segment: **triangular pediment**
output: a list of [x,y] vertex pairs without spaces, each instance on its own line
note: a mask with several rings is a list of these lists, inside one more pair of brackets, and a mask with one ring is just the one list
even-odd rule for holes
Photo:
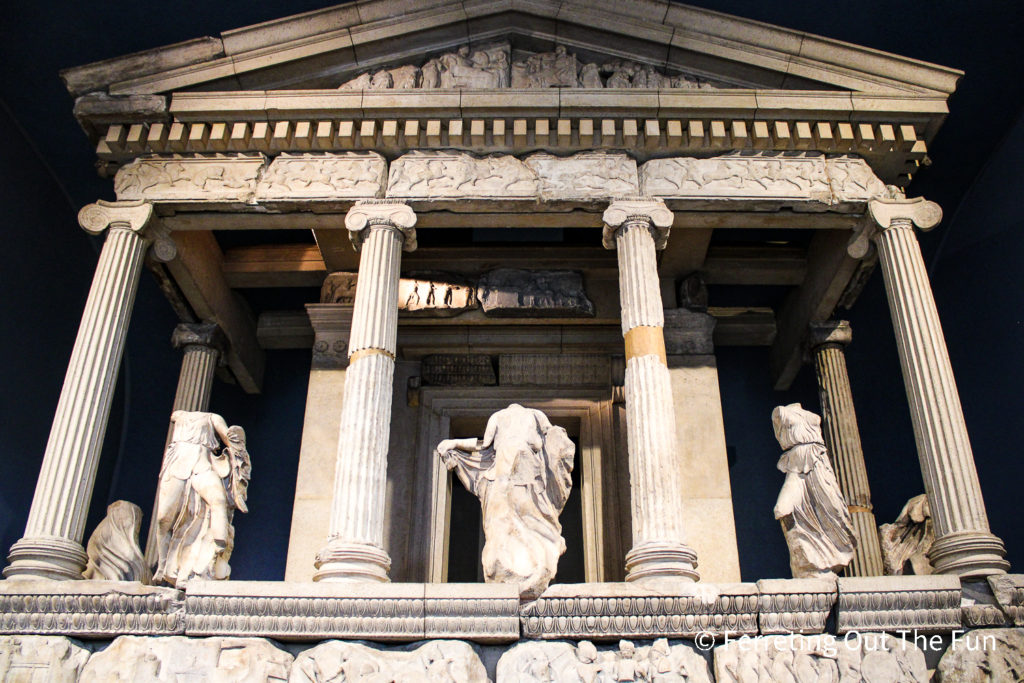
[[683,5],[656,1],[571,3],[548,0],[521,0],[405,2],[371,0],[345,4],[68,70],[63,75],[69,90],[76,95],[102,91],[111,95],[164,94],[185,91],[256,91],[336,88],[360,76],[404,66],[417,69],[462,49],[467,60],[496,45],[507,45],[508,75],[500,86],[511,87],[513,66],[563,52],[577,60],[577,82],[574,87],[583,86],[582,67],[589,65],[587,85],[657,89],[682,88],[837,91],[910,96],[945,96],[952,92],[961,72],[800,32]]

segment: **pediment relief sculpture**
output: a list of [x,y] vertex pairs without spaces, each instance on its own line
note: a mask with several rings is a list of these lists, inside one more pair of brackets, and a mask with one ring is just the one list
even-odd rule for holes
[[803,409],[798,402],[785,406],[778,406],[773,410],[772,421],[776,438],[784,451],[777,466],[786,476],[774,510],[774,515],[781,523],[790,554],[791,569],[794,578],[830,577],[839,573],[852,561],[857,542],[848,508],[829,460],[821,429],[819,416]]
[[445,439],[434,450],[449,470],[454,470],[465,487],[480,499],[485,542],[482,553],[482,560],[485,582],[517,584],[522,598],[528,600],[538,598],[555,576],[558,560],[566,549],[559,518],[570,493],[575,447],[564,429],[554,425],[543,412],[514,404],[490,416],[483,438]]
[[251,465],[243,429],[237,426],[229,427],[221,416],[212,413],[177,410],[172,415],[173,430],[170,444],[166,449],[158,486],[157,524],[158,559],[153,581],[179,587],[192,578],[211,580],[230,578],[229,560],[234,546],[233,516],[236,509],[247,513],[246,501]]
[[527,89],[557,87],[582,88],[714,89],[728,86],[684,73],[667,75],[651,65],[623,59],[583,63],[564,46],[557,46],[553,52],[533,54],[512,62],[510,44],[504,43],[476,49],[466,46],[426,61],[422,66],[406,65],[363,73],[343,83],[339,90],[459,89],[491,89],[502,88]]

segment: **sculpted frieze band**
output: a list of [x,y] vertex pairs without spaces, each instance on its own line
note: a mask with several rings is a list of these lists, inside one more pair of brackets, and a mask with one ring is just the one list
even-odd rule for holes
[[387,163],[381,155],[374,153],[360,153],[350,152],[341,154],[301,155],[283,154],[273,159],[260,179],[256,189],[256,200],[301,199],[382,198],[387,174]]
[[118,200],[183,201],[210,201],[252,203],[258,176],[266,161],[264,156],[218,156],[212,157],[141,157],[121,168],[115,176],[114,187]]

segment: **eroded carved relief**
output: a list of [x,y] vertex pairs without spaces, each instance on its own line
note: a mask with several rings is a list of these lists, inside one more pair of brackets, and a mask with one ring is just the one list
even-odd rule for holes
[[172,413],[172,440],[165,453],[158,490],[158,564],[153,580],[181,587],[191,578],[226,579],[230,576],[229,561],[234,541],[233,515],[236,509],[244,512],[251,467],[244,430],[237,426],[229,427],[221,416],[212,413],[179,411]]
[[321,289],[320,304],[354,304],[357,280],[357,273],[351,272],[334,272],[327,275]]
[[805,199],[831,203],[831,191],[823,157],[810,155],[796,156],[778,153],[752,155],[735,155],[705,159],[685,158],[654,159],[640,166],[640,192],[645,195],[676,198],[703,198],[707,197]]
[[81,674],[80,683],[111,683],[145,681],[173,683],[191,680],[215,680],[221,683],[248,683],[268,681],[287,681],[294,656],[264,639],[217,637],[205,638],[120,636],[105,649],[92,655]]
[[864,633],[847,639],[838,639],[829,634],[811,635],[780,635],[764,636],[748,640],[737,640],[714,648],[714,673],[716,683],[745,683],[749,681],[791,681],[795,683],[819,683],[825,681],[842,681],[846,683],[872,683],[879,680],[894,683],[927,683],[928,675],[924,654],[913,642],[882,633]]
[[427,60],[421,67],[407,65],[363,73],[343,83],[339,90],[494,88],[512,87],[518,89],[547,88],[551,87],[681,89],[711,89],[734,86],[683,73],[669,76],[654,67],[629,60],[613,60],[602,63],[582,63],[564,46],[557,46],[553,52],[533,54],[510,64],[511,47],[507,42],[476,49],[464,45],[456,51]]
[[899,575],[906,574],[925,575],[933,573],[933,569],[927,555],[935,538],[929,504],[925,493],[910,499],[902,509],[894,523],[879,525],[879,537],[885,573],[889,575]]
[[826,160],[828,176],[835,202],[852,201],[865,201],[874,198],[887,196],[889,191],[886,186],[874,173],[864,160],[856,157],[840,157]]
[[74,683],[79,680],[79,675],[89,658],[89,650],[76,641],[60,636],[20,635],[0,636],[0,680],[15,683],[30,683],[46,681],[52,683]]
[[152,575],[139,546],[138,537],[142,520],[142,511],[136,504],[120,500],[109,505],[104,519],[100,522],[87,543],[88,562],[83,574],[84,579],[119,581],[137,581],[148,584]]
[[638,176],[635,160],[625,154],[602,152],[586,152],[567,157],[558,157],[545,153],[537,153],[526,157],[523,162],[537,175],[539,182],[539,194],[542,199],[563,200],[607,199],[625,196],[636,196],[639,192]]
[[186,157],[176,156],[170,158],[140,157],[121,168],[116,174],[114,183],[117,200],[164,200],[227,201],[250,202],[253,196],[258,174],[265,160],[262,156],[246,156]]
[[498,269],[482,275],[477,288],[477,297],[485,314],[500,317],[591,317],[595,314],[593,304],[586,295],[581,274],[573,271],[531,271],[515,269]]
[[848,509],[829,461],[820,426],[820,416],[802,409],[799,402],[785,406],[778,406],[773,410],[772,421],[776,438],[784,451],[778,463],[778,469],[787,475],[774,510],[774,517],[780,521],[789,548],[791,569],[794,578],[830,577],[840,572],[852,561],[856,539]]
[[482,555],[485,582],[518,584],[522,599],[536,599],[555,576],[558,559],[566,549],[558,518],[568,498],[574,461],[575,447],[564,429],[553,425],[543,412],[514,404],[490,416],[483,438],[445,439],[434,450],[449,470],[454,470],[465,487],[480,499],[485,542]]
[[508,155],[495,155],[479,157],[466,153],[452,152],[413,151],[398,158],[391,164],[387,195],[394,198],[531,198],[537,196],[538,182],[536,174],[520,160]]
[[430,386],[494,386],[497,381],[490,356],[478,354],[433,354],[424,357],[421,362],[421,375],[423,383]]
[[485,667],[471,645],[463,641],[438,640],[428,642],[411,650],[375,647],[353,642],[329,641],[303,652],[296,658],[291,670],[290,683],[333,683],[337,681],[371,680],[376,681],[421,681],[461,683],[486,683],[488,679]]
[[1024,672],[1024,629],[997,628],[968,631],[960,634],[955,646],[951,645],[943,655],[936,668],[934,679],[937,683],[974,683],[980,681],[1005,681],[1020,680]]
[[[400,278],[398,289],[398,308],[404,314],[419,315],[457,315],[463,312],[477,307],[476,288],[457,275],[442,273],[424,273],[414,273],[412,277]],[[321,303],[353,304],[357,286],[358,274],[349,272],[336,272],[328,275],[321,289]]]
[[668,639],[662,638],[649,645],[638,647],[628,640],[620,641],[617,649],[599,648],[589,641],[580,641],[578,645],[562,642],[520,642],[501,656],[497,666],[497,680],[535,682],[560,681],[584,681],[598,683],[614,683],[620,681],[694,683],[711,683],[712,679],[708,661],[690,644],[681,642],[670,646]]
[[281,154],[272,161],[261,178],[256,190],[256,198],[260,200],[296,199],[375,198],[382,196],[386,181],[387,164],[379,154],[349,152],[338,154]]

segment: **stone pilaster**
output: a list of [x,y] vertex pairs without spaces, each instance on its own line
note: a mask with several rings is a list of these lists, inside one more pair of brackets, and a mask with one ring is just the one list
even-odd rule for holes
[[1003,573],[1008,569],[1003,541],[991,533],[960,401],[928,276],[913,226],[928,230],[941,220],[941,208],[921,198],[872,199],[868,209],[877,226],[873,236],[879,253],[916,439],[918,454],[934,523],[936,539],[928,556],[937,573],[958,575],[964,578]]
[[[204,412],[208,410],[212,389],[214,374],[226,348],[227,340],[219,326],[214,323],[180,323],[174,330],[171,341],[173,347],[183,351],[183,359],[171,412],[179,410]],[[145,557],[148,564],[153,565],[157,562],[157,535],[156,512],[159,503],[155,500],[146,544]],[[165,447],[169,445],[173,431],[173,424],[169,424]]]
[[845,358],[845,346],[850,343],[852,335],[849,325],[845,320],[811,324],[807,346],[813,358],[818,384],[825,442],[842,492],[847,503],[858,542],[853,559],[846,572],[850,576],[879,576],[884,574],[878,537],[877,525],[871,503],[870,490]]
[[625,389],[632,512],[633,547],[626,556],[627,581],[651,582],[661,579],[697,579],[696,554],[684,541],[682,463],[677,450],[675,418],[664,336],[664,313],[657,270],[656,249],[664,248],[673,217],[662,201],[652,200],[614,201],[604,213],[604,246],[618,251],[621,315],[626,357]]
[[328,542],[317,556],[314,581],[389,581],[390,559],[383,547],[387,462],[397,330],[398,284],[402,249],[415,250],[415,214],[406,204],[384,201],[358,202],[345,217],[354,246],[361,250],[357,290],[353,310],[348,352],[349,364],[346,374],[334,483]]
[[[151,205],[140,202],[99,202],[85,206],[77,215],[82,228],[93,234],[107,231],[78,332],[47,443],[24,535],[11,549],[4,575],[9,578],[80,579],[87,559],[81,543],[116,380],[146,248],[159,232],[148,227],[153,211]],[[173,242],[160,235],[154,251],[157,258],[167,261],[174,256]]]

